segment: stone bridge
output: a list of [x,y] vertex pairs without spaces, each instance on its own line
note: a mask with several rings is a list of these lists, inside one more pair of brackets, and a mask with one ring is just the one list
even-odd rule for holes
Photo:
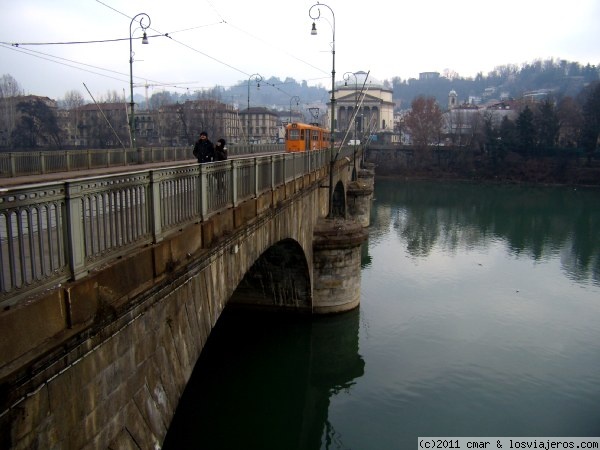
[[[22,449],[79,448],[143,449],[160,448],[190,375],[212,329],[226,305],[319,314],[342,312],[358,306],[360,299],[360,246],[366,237],[372,194],[373,172],[360,169],[344,154],[335,164],[317,164],[294,176],[241,200],[234,194],[208,213],[204,208],[197,219],[163,234],[155,233],[164,219],[153,226],[155,239],[82,270],[77,257],[71,256],[72,275],[67,281],[14,302],[6,301],[0,319],[0,448]],[[236,163],[230,162],[220,178],[216,175],[214,186],[221,181],[238,193]],[[71,230],[86,220],[70,207],[66,219],[70,221],[69,240],[79,236]],[[149,206],[150,222],[170,208],[166,204]],[[198,177],[208,177],[205,169],[201,167]],[[211,186],[209,177],[198,186]],[[258,167],[258,157],[247,167]],[[150,194],[161,188],[149,187]],[[207,188],[208,195],[218,195]]]

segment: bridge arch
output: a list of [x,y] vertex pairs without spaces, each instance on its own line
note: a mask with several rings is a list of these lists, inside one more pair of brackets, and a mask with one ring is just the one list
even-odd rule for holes
[[310,312],[312,308],[312,301],[311,276],[307,259],[304,250],[298,241],[291,238],[286,238],[273,245],[263,252],[246,273],[229,300],[228,304],[238,306],[253,306],[267,308],[287,309]]

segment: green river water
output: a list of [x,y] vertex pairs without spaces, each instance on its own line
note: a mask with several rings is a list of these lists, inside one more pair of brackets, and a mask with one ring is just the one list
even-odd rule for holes
[[226,311],[211,334],[171,425],[164,450],[203,449],[342,449],[365,450],[416,449],[418,436],[600,436],[600,190],[568,187],[541,187],[439,182],[412,182],[376,179],[369,238],[362,250],[361,306],[346,314],[323,317],[305,317]]

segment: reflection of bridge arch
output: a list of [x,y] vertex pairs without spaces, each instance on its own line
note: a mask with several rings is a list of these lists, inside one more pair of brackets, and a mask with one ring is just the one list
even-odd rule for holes
[[[358,308],[341,314],[324,317],[300,318],[290,314],[264,314],[258,311],[238,310],[228,306],[220,319],[192,376],[189,388],[184,393],[163,445],[164,450],[187,448],[253,448],[310,449],[320,449],[322,440],[339,439],[331,425],[330,412],[331,399],[341,390],[350,390],[365,371],[365,362],[359,352],[360,313]],[[236,433],[231,432],[232,419],[236,424]]]

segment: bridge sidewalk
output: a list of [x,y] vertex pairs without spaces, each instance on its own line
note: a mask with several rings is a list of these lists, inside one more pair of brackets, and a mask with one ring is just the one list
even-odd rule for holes
[[50,173],[21,176],[14,177],[0,178],[0,190],[13,187],[18,187],[33,184],[47,183],[52,182],[111,174],[124,173],[147,170],[152,168],[171,167],[196,163],[195,159],[191,159],[184,161],[162,162],[138,164],[133,164],[125,166],[118,166],[102,168],[89,169]]

